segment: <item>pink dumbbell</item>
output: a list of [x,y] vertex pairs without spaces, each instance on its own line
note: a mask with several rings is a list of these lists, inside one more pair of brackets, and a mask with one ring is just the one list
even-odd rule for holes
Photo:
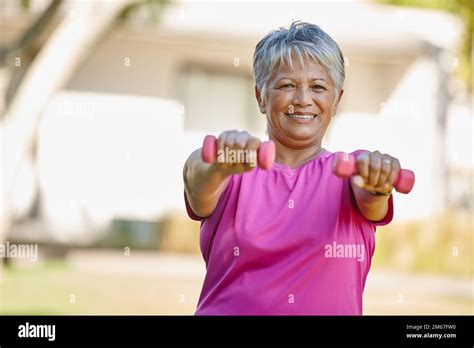
[[[274,141],[270,140],[262,143],[259,148],[257,154],[257,161],[260,168],[268,170],[272,167],[275,159],[275,155],[276,151]],[[215,163],[217,156],[217,138],[211,135],[207,135],[204,139],[202,149],[202,158],[204,162],[209,163]]]
[[[355,157],[351,154],[342,153],[338,153],[335,158],[334,162],[333,167],[334,174],[342,178],[347,178],[357,173],[356,161]],[[396,177],[393,185],[396,191],[402,193],[406,194],[410,192],[414,185],[415,181],[415,177],[414,173],[410,170],[405,169],[401,169]]]

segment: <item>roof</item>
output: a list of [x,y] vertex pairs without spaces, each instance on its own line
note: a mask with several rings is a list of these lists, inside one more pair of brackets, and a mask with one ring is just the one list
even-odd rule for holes
[[[245,0],[237,1],[182,0],[167,4],[158,23],[152,26],[140,20],[140,16],[146,16],[149,9],[144,7],[128,25],[134,30],[145,31],[149,34],[155,31],[161,35],[196,37],[229,41],[245,41],[254,44],[269,32],[283,26],[288,27],[292,20],[301,20],[319,25],[339,43],[342,49],[377,51],[381,53],[400,54],[417,52],[426,43],[453,51],[457,50],[462,30],[462,24],[460,19],[445,12],[422,9],[383,5],[377,3],[361,0],[317,1],[319,0],[293,2],[289,1],[268,0],[252,1]],[[44,1],[38,1],[38,8],[34,7],[31,14],[23,14],[13,8],[5,12],[1,29],[6,32],[25,27],[48,3]],[[64,14],[68,14],[67,4],[59,10]],[[4,37],[3,43],[8,40]]]
[[229,39],[241,37],[256,41],[269,32],[283,26],[288,27],[292,20],[301,20],[317,24],[332,36],[342,46],[356,46],[362,48],[390,51],[412,51],[420,48],[425,43],[451,50],[456,49],[462,28],[461,21],[456,17],[443,12],[394,6],[389,6],[361,1],[305,1],[301,2],[277,1],[244,1],[238,2],[216,1],[195,1],[187,0],[167,5],[160,22],[157,27],[162,33],[176,33],[198,35],[227,36]]

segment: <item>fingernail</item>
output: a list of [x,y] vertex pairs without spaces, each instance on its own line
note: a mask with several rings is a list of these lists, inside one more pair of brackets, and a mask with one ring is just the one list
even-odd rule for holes
[[384,184],[384,189],[388,189],[389,188],[389,184],[387,183]]
[[364,184],[364,179],[360,176],[359,175],[355,177],[355,183],[358,187],[363,188]]

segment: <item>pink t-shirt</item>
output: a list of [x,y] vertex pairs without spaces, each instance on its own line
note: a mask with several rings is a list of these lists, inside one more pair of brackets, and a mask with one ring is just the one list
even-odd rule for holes
[[[374,251],[376,226],[388,224],[393,219],[393,196],[389,200],[389,211],[383,220],[375,222],[366,219],[359,211],[348,179],[343,180],[332,174],[332,164],[335,154],[325,150],[319,156],[296,169],[277,163],[268,171],[257,168],[242,175],[233,175],[221,196],[214,213],[201,222],[200,246],[207,270],[195,315],[361,315],[363,291]],[[185,195],[187,211],[191,218],[201,220],[191,210]],[[363,149],[352,152],[356,157]]]

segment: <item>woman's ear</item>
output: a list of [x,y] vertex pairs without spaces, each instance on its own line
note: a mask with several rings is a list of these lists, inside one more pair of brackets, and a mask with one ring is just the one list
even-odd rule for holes
[[332,116],[336,116],[334,115],[336,114],[339,103],[343,95],[344,91],[342,88],[339,92],[334,104],[333,109]]
[[261,113],[265,115],[266,113],[265,101],[264,100],[261,95],[260,91],[258,89],[256,85],[255,88],[255,94],[258,104],[259,108]]

